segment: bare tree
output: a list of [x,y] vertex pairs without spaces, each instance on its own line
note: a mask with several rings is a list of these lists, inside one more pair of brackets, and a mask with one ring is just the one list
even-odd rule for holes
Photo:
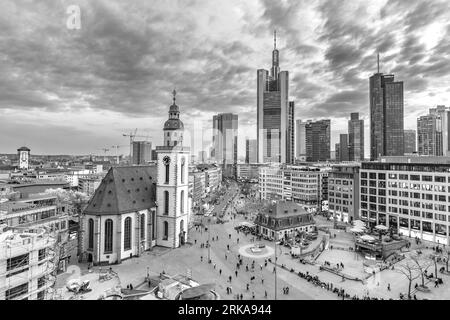
[[409,282],[408,289],[408,299],[411,299],[411,290],[412,282],[418,278],[420,277],[420,272],[418,272],[417,267],[415,264],[407,263],[406,264],[402,264],[398,266],[395,270],[402,274],[403,275],[407,278]]
[[426,288],[425,283],[425,277],[427,270],[432,264],[432,262],[428,260],[420,259],[422,258],[418,255],[416,256],[411,256],[411,259],[415,265],[420,274],[422,282],[421,286],[424,288]]

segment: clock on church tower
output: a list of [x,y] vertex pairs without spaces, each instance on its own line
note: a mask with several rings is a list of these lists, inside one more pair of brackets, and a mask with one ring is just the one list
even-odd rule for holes
[[174,89],[173,94],[173,102],[169,109],[169,119],[165,122],[163,130],[164,138],[164,145],[156,148],[158,161],[157,193],[157,245],[173,248],[181,246],[187,241],[188,229],[188,222],[190,210],[188,195],[188,167],[187,163],[190,153],[189,148],[183,146],[183,139],[184,127],[183,123],[180,119],[180,113],[179,108],[176,104],[176,92]]

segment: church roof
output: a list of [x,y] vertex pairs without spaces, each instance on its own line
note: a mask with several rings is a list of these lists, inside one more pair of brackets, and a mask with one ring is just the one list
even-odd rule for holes
[[88,215],[110,215],[128,213],[151,208],[156,206],[156,184],[157,166],[130,166],[128,167],[112,167],[108,172],[95,192],[94,196],[90,200],[84,213]]

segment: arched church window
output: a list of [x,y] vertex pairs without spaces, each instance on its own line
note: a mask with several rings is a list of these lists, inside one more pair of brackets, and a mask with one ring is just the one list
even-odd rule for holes
[[141,221],[140,219],[141,226],[140,235],[141,239],[145,239],[145,214],[141,214]]
[[180,199],[181,197],[180,202],[180,212],[183,213],[184,213],[184,190],[181,191]]
[[169,226],[167,221],[166,221],[164,222],[163,223],[163,229],[164,231],[163,236],[163,240],[168,240]]
[[169,167],[170,163],[170,157],[167,156],[163,158],[163,163],[165,167],[165,183],[169,183],[169,179],[170,169]]
[[181,183],[184,183],[185,179],[185,160],[184,156],[181,160]]
[[126,251],[131,249],[131,217],[127,217],[125,220],[124,225],[124,250]]
[[168,215],[169,211],[169,193],[168,191],[164,191],[164,214]]
[[105,253],[110,253],[112,252],[113,242],[113,223],[112,219],[107,219],[105,222],[105,247],[104,249]]
[[88,224],[88,249],[92,250],[94,246],[94,221],[93,219],[89,219]]

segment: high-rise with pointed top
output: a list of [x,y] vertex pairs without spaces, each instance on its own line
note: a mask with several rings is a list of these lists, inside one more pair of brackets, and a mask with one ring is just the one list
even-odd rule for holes
[[282,163],[292,163],[294,160],[294,126],[293,122],[294,116],[294,103],[289,101],[289,71],[280,71],[279,62],[279,52],[276,46],[276,32],[274,32],[274,48],[272,52],[272,66],[269,74],[269,70],[261,69],[257,70],[257,143],[258,163],[265,163],[271,162]]
[[378,68],[377,72],[369,78],[370,86],[369,90],[370,110],[370,159],[375,160],[382,156],[404,156],[404,109],[403,82],[394,81],[394,75],[385,75],[379,72],[379,56],[378,54],[377,64]]

